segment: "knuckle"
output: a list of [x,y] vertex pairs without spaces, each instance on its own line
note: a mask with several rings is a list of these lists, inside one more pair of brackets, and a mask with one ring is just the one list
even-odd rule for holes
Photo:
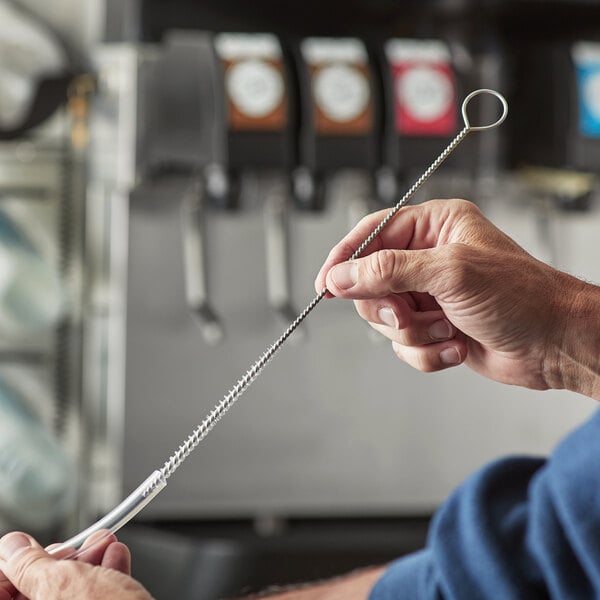
[[36,563],[43,557],[38,550],[30,550],[21,554],[15,564],[11,564],[11,579],[19,589],[22,583],[27,581],[29,588],[33,587],[38,590],[39,585],[39,581],[43,571],[42,569],[36,569]]
[[478,207],[472,202],[468,200],[464,199],[460,199],[456,198],[449,201],[452,209],[457,212],[466,214],[468,213],[473,214],[477,214],[480,212]]
[[393,280],[397,273],[398,267],[397,253],[389,249],[383,249],[371,255],[371,259],[368,263],[370,274],[373,277],[380,280],[385,281]]
[[13,567],[14,578],[18,581],[21,581],[29,571],[31,566],[39,559],[39,555],[31,550],[27,552],[23,552],[16,563]]

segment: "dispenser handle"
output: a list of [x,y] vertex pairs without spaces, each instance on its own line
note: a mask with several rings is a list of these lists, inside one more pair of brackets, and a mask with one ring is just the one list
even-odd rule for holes
[[[265,245],[267,273],[267,291],[270,304],[275,310],[280,319],[286,324],[293,322],[298,316],[298,312],[294,307],[291,299],[289,257],[289,236],[287,190],[286,183],[283,178],[273,175],[264,182],[266,189],[264,196]],[[296,337],[303,333],[302,327],[296,333]]]
[[204,188],[200,179],[195,179],[186,191],[182,199],[181,218],[186,301],[199,321],[202,334],[206,342],[210,344],[215,344],[221,341],[224,335],[224,331],[221,321],[209,301],[206,267],[206,239],[204,233],[204,223],[203,208]]

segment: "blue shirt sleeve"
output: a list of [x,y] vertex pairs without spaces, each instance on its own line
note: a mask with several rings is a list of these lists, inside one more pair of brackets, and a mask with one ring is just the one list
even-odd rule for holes
[[432,519],[426,549],[392,563],[372,590],[369,600],[471,600],[495,598],[533,600],[537,598],[575,599],[600,598],[600,410],[589,421],[565,438],[548,459],[516,457],[499,460],[476,472],[450,496]]

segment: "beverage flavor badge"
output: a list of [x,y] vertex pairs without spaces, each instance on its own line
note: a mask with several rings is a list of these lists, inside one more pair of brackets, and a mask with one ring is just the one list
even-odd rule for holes
[[215,37],[215,46],[217,53],[223,64],[225,73],[225,89],[228,106],[228,121],[231,130],[274,131],[284,129],[288,121],[288,103],[281,47],[276,37],[270,34],[220,34]]
[[578,111],[579,115],[578,122],[579,130],[582,135],[591,138],[600,138],[600,44],[588,42],[578,42],[572,46],[572,56],[576,72],[578,99]]
[[398,134],[408,136],[449,136],[455,134],[457,127],[457,106],[455,76],[452,68],[450,52],[446,44],[438,40],[424,40],[392,39],[385,44],[385,53],[391,73],[393,93],[395,127]]
[[368,135],[373,127],[373,101],[368,56],[366,49],[360,40],[353,38],[306,38],[301,45],[302,56],[308,67],[311,83],[315,129],[318,134],[327,135]]

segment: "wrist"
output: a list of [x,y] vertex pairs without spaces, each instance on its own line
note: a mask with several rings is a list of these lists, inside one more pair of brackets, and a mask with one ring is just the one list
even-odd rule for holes
[[600,400],[600,287],[583,282],[567,275],[568,280],[562,290],[556,334],[553,343],[551,366],[548,377],[549,387],[555,389],[567,389]]
[[383,566],[363,569],[328,581],[297,586],[293,586],[289,589],[248,597],[247,600],[254,598],[268,600],[367,600],[373,587],[387,567]]

